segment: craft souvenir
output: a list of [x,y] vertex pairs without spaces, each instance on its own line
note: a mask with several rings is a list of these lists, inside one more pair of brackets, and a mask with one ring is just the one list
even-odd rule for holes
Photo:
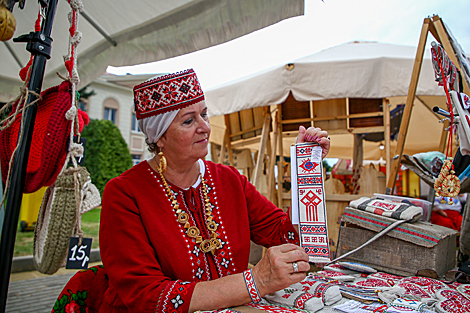
[[397,298],[399,299],[394,300],[389,306],[386,311],[388,313],[392,313],[411,312],[422,312],[426,305],[423,303],[417,300],[412,300],[401,298]]
[[394,284],[390,284],[388,281],[380,279],[372,278],[368,278],[368,279],[355,283],[355,285],[362,287],[371,288],[390,287],[394,286],[392,285]]
[[324,189],[322,163],[322,148],[316,143],[302,143],[291,146],[292,174],[292,201],[293,211],[298,212],[299,230],[301,247],[305,249],[309,257],[309,262],[330,263],[330,254],[327,227],[327,220],[324,193]]
[[[71,167],[59,175],[54,185],[47,189],[40,210],[34,236],[34,255],[33,259],[38,271],[45,274],[53,274],[64,264],[67,254],[70,237],[75,236],[79,230],[77,227],[79,223],[79,215],[100,204],[99,194],[96,193],[96,187],[92,186],[90,176],[86,169],[82,167],[75,168]],[[88,197],[88,201],[83,201]]]
[[390,274],[382,272],[376,272],[378,273],[374,273],[368,276],[368,278],[374,278],[386,280],[391,280],[395,282],[400,280],[404,278],[405,277]]
[[359,272],[352,270],[346,268],[336,263],[337,264],[332,264],[324,266],[323,269],[324,270],[339,272],[348,275],[355,274],[359,274]]
[[[291,307],[280,305],[275,305],[267,303],[247,303],[246,306],[254,308],[259,310],[262,311],[270,313],[309,313],[308,311]],[[233,312],[239,313],[242,311],[240,310],[239,311],[235,311]]]
[[308,280],[304,280],[300,282],[292,285],[291,284],[290,288],[294,288],[300,291],[306,292],[322,299],[325,305],[331,305],[342,299],[341,293],[338,285],[330,284],[326,283],[309,281]]
[[428,294],[433,295],[439,290],[444,289],[449,289],[447,285],[438,280],[426,277],[420,277],[415,276],[411,277],[406,277],[399,281],[399,283],[411,283],[416,285],[427,291]]
[[354,200],[350,202],[349,206],[358,209],[380,215],[400,220],[407,220],[418,221],[422,217],[423,213],[423,208],[413,205],[404,203],[400,203],[379,199],[370,198],[366,197],[361,197],[360,199]]
[[271,303],[279,304],[306,310],[311,312],[315,312],[323,308],[324,306],[323,302],[321,297],[317,297],[309,293],[303,292],[293,288],[288,288],[269,294],[265,295],[265,299]]
[[434,296],[434,293],[431,293],[423,288],[415,284],[406,282],[398,282],[396,286],[404,288],[406,294],[411,296],[416,297],[425,303],[431,302],[435,300]]
[[470,300],[470,285],[468,284],[463,284],[459,286],[458,286],[456,290],[459,292],[469,300]]
[[360,272],[370,274],[375,273],[378,271],[373,268],[369,266],[363,264],[352,262],[339,262],[338,264],[343,267],[348,269]]
[[447,313],[448,312],[470,312],[470,301],[462,294],[459,291],[446,289],[447,290],[438,290],[436,293],[436,297],[439,301],[435,306],[437,312]]
[[346,275],[342,273],[339,272],[322,270],[322,271],[317,272],[317,274],[323,276],[337,280],[342,281],[354,281],[355,277],[350,275]]
[[359,301],[354,300],[350,300],[346,302],[335,306],[334,307],[335,312],[338,311],[346,313],[374,313],[383,312],[379,310],[385,306],[381,303],[377,303],[365,304]]

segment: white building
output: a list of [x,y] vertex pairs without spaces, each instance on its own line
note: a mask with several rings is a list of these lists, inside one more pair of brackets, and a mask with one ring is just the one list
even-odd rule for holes
[[80,101],[80,108],[88,113],[90,119],[106,119],[112,121],[119,129],[124,139],[128,145],[134,164],[138,163],[142,160],[151,158],[151,154],[148,152],[144,134],[139,129],[135,114],[134,107],[133,92],[132,88],[136,85],[156,75],[155,74],[137,75],[127,75],[119,76],[108,74],[104,74],[95,80],[87,86],[86,92],[94,91],[94,94],[87,99]]

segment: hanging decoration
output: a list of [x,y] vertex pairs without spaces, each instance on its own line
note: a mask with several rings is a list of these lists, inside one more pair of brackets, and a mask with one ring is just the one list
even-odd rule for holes
[[6,8],[6,0],[0,0],[0,41],[6,41],[10,40],[13,36],[16,28],[16,20],[12,12]]
[[434,188],[436,192],[436,196],[451,197],[457,196],[460,191],[460,180],[455,174],[452,162],[452,153],[454,126],[454,116],[450,94],[450,90],[454,91],[459,89],[457,69],[447,55],[442,45],[432,42],[432,46],[431,50],[432,54],[432,58],[436,80],[440,86],[443,86],[446,94],[448,110],[450,113],[450,119],[449,138],[446,153],[446,160],[445,160],[440,173],[434,184]]

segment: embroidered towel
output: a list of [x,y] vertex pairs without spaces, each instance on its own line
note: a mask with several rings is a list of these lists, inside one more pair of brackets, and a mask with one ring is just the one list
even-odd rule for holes
[[324,197],[323,169],[321,155],[322,157],[322,148],[316,143],[302,143],[291,146],[292,189],[292,210],[299,215],[293,215],[293,222],[298,221],[299,226],[301,247],[303,247],[309,256],[309,261],[313,262],[326,263],[330,261],[330,254],[328,238],[326,209]]
[[364,197],[359,198],[361,199],[354,200],[350,202],[350,207],[380,215],[396,219],[417,221],[422,217],[423,213],[423,208],[413,205],[404,203],[400,203],[379,199]]

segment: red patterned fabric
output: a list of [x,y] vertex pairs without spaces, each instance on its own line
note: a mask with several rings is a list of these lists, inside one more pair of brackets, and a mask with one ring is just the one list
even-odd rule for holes
[[[65,115],[71,106],[71,86],[69,82],[65,81],[58,86],[51,87],[40,94],[42,98],[37,105],[37,111],[27,168],[24,192],[31,193],[37,191],[42,187],[52,185],[55,181],[65,161],[70,133],[71,121],[66,119]],[[6,182],[10,158],[15,148],[17,143],[21,119],[21,115],[18,115],[14,123],[8,128],[0,132],[0,155],[2,175],[3,182]],[[88,117],[86,113],[79,110],[79,117],[82,119],[81,128],[88,123]],[[16,109],[18,103],[14,103],[12,114]]]
[[[250,239],[260,245],[268,247],[290,242],[298,242],[298,238],[288,217],[282,210],[276,207],[258,192],[252,184],[234,168],[205,161],[205,171],[204,175],[207,185],[208,197],[212,206],[213,219],[218,225],[217,232],[223,246],[213,254],[201,252],[194,239],[187,236],[183,225],[179,223],[158,174],[151,169],[147,162],[142,162],[108,183],[104,191],[101,215],[100,236],[100,249],[101,257],[110,277],[110,286],[106,293],[106,299],[110,299],[108,307],[99,312],[187,312],[195,282],[211,280],[236,273],[241,273],[247,268],[250,249]],[[204,240],[209,236],[202,207],[204,199],[200,186],[183,190],[169,183],[181,208],[188,213],[190,225],[198,225]],[[195,201],[184,201],[189,198]]]
[[52,313],[59,313],[82,312],[92,313],[99,312],[99,309],[103,301],[105,291],[108,287],[108,278],[106,271],[102,265],[98,265],[90,268],[86,270],[77,272],[68,282],[58,297],[51,312]]
[[167,112],[180,109],[204,100],[204,94],[197,77],[193,69],[188,70],[159,77],[145,82],[134,87],[134,101],[137,120]]

